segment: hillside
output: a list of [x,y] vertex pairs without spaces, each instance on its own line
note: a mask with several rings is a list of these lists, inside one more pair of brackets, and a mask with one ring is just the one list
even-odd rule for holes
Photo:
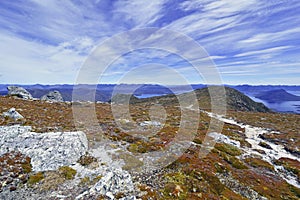
[[[182,99],[185,103],[189,102],[191,105],[194,102],[190,102],[194,93],[198,99],[199,107],[202,109],[211,110],[211,97],[209,91],[207,87],[204,88],[195,90],[194,92],[190,92],[178,95],[177,96],[173,95],[166,95],[158,97],[153,97],[145,99],[138,100],[134,99],[130,102],[136,103],[137,102],[144,102],[151,101],[159,103],[165,105],[169,105],[174,103],[178,103],[178,98]],[[260,112],[271,112],[268,108],[261,103],[254,102],[254,101],[242,93],[237,90],[228,87],[224,87],[226,94],[226,104],[227,110],[239,111]],[[210,86],[214,93],[213,97],[215,98],[215,102],[217,103],[216,107],[221,107],[222,103],[225,98],[220,94],[222,94],[221,90],[222,88],[218,86]]]
[[[21,121],[15,121],[0,117],[1,125],[9,125],[12,130],[12,124],[30,125],[35,133],[54,131],[59,132],[43,134],[47,139],[40,138],[42,142],[53,141],[48,135],[62,135],[69,131],[81,130],[85,133],[89,143],[89,148],[86,155],[81,157],[77,162],[63,161],[66,165],[50,171],[32,171],[31,167],[36,167],[39,162],[34,162],[29,166],[30,158],[27,154],[32,147],[35,152],[44,152],[43,147],[27,145],[28,141],[35,141],[39,134],[25,133],[16,134],[8,132],[8,128],[4,126],[1,133],[5,138],[9,136],[8,144],[12,146],[17,141],[16,145],[22,145],[23,137],[27,141],[25,155],[11,152],[0,156],[1,163],[0,168],[4,175],[0,177],[3,182],[0,194],[0,199],[25,199],[33,197],[37,199],[50,198],[60,198],[67,195],[70,199],[103,199],[127,197],[133,197],[143,199],[263,199],[298,199],[300,195],[299,186],[299,158],[290,154],[298,151],[299,141],[297,133],[300,115],[233,111],[228,112],[227,120],[217,116],[211,116],[221,121],[225,121],[223,130],[219,133],[207,133],[211,118],[209,113],[201,111],[199,119],[194,118],[194,110],[188,110],[189,117],[188,122],[199,120],[199,126],[189,147],[173,162],[156,170],[151,170],[152,165],[164,160],[167,152],[163,151],[170,144],[175,145],[172,152],[176,153],[181,147],[183,141],[174,140],[181,125],[181,113],[173,96],[147,99],[147,102],[141,102],[130,104],[130,114],[139,128],[137,132],[126,132],[118,127],[117,121],[128,127],[132,125],[127,119],[115,118],[111,110],[111,105],[106,103],[99,103],[95,104],[98,126],[87,124],[90,116],[86,109],[94,105],[90,103],[49,103],[37,100],[31,101],[26,101],[10,97],[0,97],[0,112],[4,112],[13,106],[25,119]],[[167,116],[165,123],[153,134],[143,136],[143,130],[150,124],[149,128],[159,123],[149,123],[149,103],[156,103],[157,99],[163,101]],[[217,142],[206,157],[199,157],[199,152],[206,147],[203,140],[208,135]],[[232,101],[242,102],[242,108],[251,108],[254,106],[244,106],[245,98],[235,91],[225,88]],[[15,157],[21,159],[26,156],[26,162],[22,163],[26,170],[21,172],[9,171],[19,168],[20,160],[12,161]],[[73,117],[72,106],[77,106],[83,118],[79,121]],[[199,102],[207,97],[207,89],[195,91],[199,97]],[[6,172],[11,173],[13,182],[7,181]],[[63,137],[59,137],[59,144],[69,143]],[[155,158],[153,152],[158,152],[161,159]],[[72,145],[63,147],[72,152]],[[279,140],[274,140],[273,135],[280,135]],[[189,98],[189,93],[181,95],[184,98]],[[282,144],[288,152],[284,150],[277,144]],[[0,147],[2,153],[8,149]],[[65,152],[63,148],[56,152]],[[53,161],[51,166],[58,166]],[[36,160],[38,155],[31,158]],[[46,162],[42,167],[47,168]],[[74,127],[78,122],[80,126]],[[284,123],[279,119],[285,119]],[[185,134],[191,134],[189,130]],[[17,127],[18,131],[23,130]],[[241,105],[236,108],[241,109]],[[3,144],[7,145],[3,139]]]
[[265,92],[263,92],[255,96],[257,98],[267,101],[271,103],[287,101],[300,101],[300,96],[298,96],[291,94],[287,92],[283,89],[279,89],[277,90],[273,90]]
[[[226,95],[226,101],[227,109],[229,110],[240,111],[261,112],[269,112],[270,110],[265,106],[261,103],[259,103],[255,102],[245,95],[237,90],[227,87],[225,87]],[[196,95],[198,96],[200,107],[201,108],[205,109],[210,108],[210,105],[206,102],[210,102],[210,98],[209,91],[207,88],[203,88],[205,89],[196,90]],[[220,93],[215,93],[218,95],[214,95],[219,99],[224,98],[218,94]],[[218,90],[220,90],[220,88],[214,87]]]

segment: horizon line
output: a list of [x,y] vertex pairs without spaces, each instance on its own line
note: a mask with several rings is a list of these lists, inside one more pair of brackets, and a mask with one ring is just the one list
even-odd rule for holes
[[251,84],[247,83],[237,84],[230,84],[226,83],[222,84],[209,84],[201,83],[183,84],[167,84],[149,83],[103,83],[99,84],[83,83],[78,84],[64,83],[47,84],[35,83],[28,83],[24,84],[20,83],[0,83],[0,85],[22,86],[30,86],[37,85],[48,86],[67,85],[71,86],[78,85],[151,85],[170,86],[178,86],[197,85],[201,85],[208,86],[206,85],[213,86],[300,86],[300,83],[299,85],[295,84]]

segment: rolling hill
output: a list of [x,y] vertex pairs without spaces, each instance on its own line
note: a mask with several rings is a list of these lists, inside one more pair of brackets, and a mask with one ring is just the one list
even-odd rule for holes
[[[225,86],[226,97],[225,99],[222,93],[222,87],[218,86],[210,86],[210,88],[214,93],[213,97],[215,101],[214,101],[217,105],[214,106],[221,108],[222,106],[222,102],[226,99],[226,103],[227,110],[239,111],[262,112],[271,112],[264,104],[255,102],[247,96],[237,90]],[[181,99],[183,102],[193,104],[192,100],[193,98],[193,93],[195,94],[198,100],[199,105],[200,109],[206,109],[211,110],[211,96],[208,87],[204,88],[195,90],[194,92],[190,92],[177,95],[166,95],[157,97],[153,97],[145,99],[131,99],[131,103],[145,102],[149,101],[154,102],[165,105],[169,105],[174,103],[174,101],[178,103],[178,99]]]

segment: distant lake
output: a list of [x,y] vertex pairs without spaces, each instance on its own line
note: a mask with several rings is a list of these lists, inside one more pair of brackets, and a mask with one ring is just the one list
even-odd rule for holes
[[[300,101],[286,101],[278,103],[270,103],[254,97],[249,95],[248,95],[251,99],[257,102],[263,103],[264,105],[273,110],[279,112],[292,112],[300,114]],[[298,94],[294,92],[293,92],[289,92],[296,95]]]
[[140,95],[133,95],[136,97],[140,99],[153,97],[158,96],[162,96],[167,94],[142,94]]
[[140,99],[153,97],[158,96],[162,96],[171,94],[175,93],[173,94],[179,94],[186,93],[191,91],[193,90],[183,90],[178,89],[171,91],[174,93],[169,92],[171,93],[159,94],[155,93],[149,94],[144,94],[134,95],[135,97],[140,98]]

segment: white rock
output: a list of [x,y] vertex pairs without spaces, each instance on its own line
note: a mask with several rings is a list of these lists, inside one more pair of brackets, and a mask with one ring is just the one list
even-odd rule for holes
[[216,142],[219,142],[232,145],[237,147],[240,148],[240,143],[239,141],[233,140],[222,134],[214,132],[208,134],[209,136],[214,138]]
[[51,102],[63,102],[63,98],[59,91],[55,90],[53,91],[51,91],[47,94],[41,97],[41,100],[43,100]]
[[33,99],[32,95],[25,89],[21,87],[15,86],[8,86],[7,89],[8,91],[8,95],[15,96],[16,96],[23,99],[27,100],[29,99]]
[[121,169],[115,169],[111,171],[108,171],[104,176],[104,177],[99,180],[91,189],[91,193],[99,193],[106,196],[111,199],[112,199],[116,198],[113,196],[120,192],[125,194],[134,191],[134,187],[131,176],[128,172]]
[[17,112],[15,108],[13,108],[9,109],[6,113],[5,111],[2,115],[5,117],[8,117],[13,119],[16,120],[25,118],[21,115],[21,114]]
[[58,132],[40,133],[30,132],[30,127],[14,126],[0,126],[0,155],[13,150],[16,150],[30,157],[33,170],[38,171],[55,170],[62,166],[67,166],[72,164],[76,162],[81,156],[85,154],[88,149],[88,142],[86,136],[83,132]]
[[142,127],[147,126],[157,126],[155,127],[161,126],[161,123],[156,121],[144,121],[140,123],[140,126],[144,126]]

